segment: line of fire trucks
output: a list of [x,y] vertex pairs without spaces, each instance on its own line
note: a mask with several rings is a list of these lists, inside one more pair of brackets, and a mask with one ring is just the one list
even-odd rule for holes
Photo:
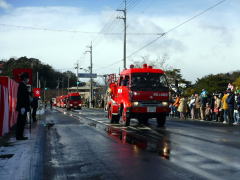
[[53,103],[53,105],[57,107],[66,108],[67,110],[76,109],[82,109],[82,100],[80,94],[81,93],[68,93],[67,95],[57,96],[57,97],[52,99]]
[[[110,121],[110,123],[120,123],[126,126],[130,126],[130,120],[133,118],[137,119],[139,123],[147,125],[150,118],[156,118],[158,127],[161,127],[165,125],[166,117],[170,111],[169,104],[169,88],[165,74],[163,70],[159,69],[154,69],[153,67],[145,64],[140,68],[135,68],[132,64],[129,69],[124,69],[118,77],[114,74],[108,75],[107,79],[108,83],[108,89],[106,93],[105,102],[105,110]],[[81,97],[79,93],[70,93],[64,96],[60,96],[56,98],[56,106],[59,107],[65,108],[68,110],[73,109],[82,109],[82,104]]]

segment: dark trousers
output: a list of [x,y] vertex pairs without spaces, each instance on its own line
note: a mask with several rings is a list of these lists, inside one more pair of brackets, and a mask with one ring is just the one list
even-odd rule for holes
[[195,111],[195,117],[196,119],[200,119],[201,118],[200,109],[201,108],[196,108]]
[[233,112],[234,114],[234,108],[229,108],[228,113],[229,119],[228,124],[232,124],[234,121]]
[[24,113],[24,115],[20,115],[22,114],[19,112],[17,121],[16,130],[16,138],[22,138],[24,135],[24,128],[26,123],[27,113]]
[[36,116],[37,108],[33,108],[32,111],[32,119],[35,123],[36,119]]
[[223,122],[224,120],[224,110],[220,110],[222,111],[219,111],[219,122]]

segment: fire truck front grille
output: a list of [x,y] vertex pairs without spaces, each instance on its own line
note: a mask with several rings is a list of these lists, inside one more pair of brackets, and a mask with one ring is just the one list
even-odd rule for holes
[[145,102],[138,102],[142,105],[140,106],[158,106],[162,104],[162,102],[157,101],[159,102],[148,101],[150,102],[143,101]]

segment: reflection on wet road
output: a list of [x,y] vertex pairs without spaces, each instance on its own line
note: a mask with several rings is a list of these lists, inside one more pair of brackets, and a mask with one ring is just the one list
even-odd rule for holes
[[138,125],[137,121],[133,121],[130,127],[126,128],[117,124],[109,124],[105,114],[102,110],[84,109],[80,111],[73,111],[60,113],[56,111],[48,113],[46,121],[54,122],[55,126],[47,132],[46,150],[48,150],[45,167],[46,175],[49,179],[238,179],[240,176],[240,158],[239,154],[240,142],[240,128],[211,123],[173,120],[168,120],[165,128],[156,128],[155,120],[151,120],[149,126]]

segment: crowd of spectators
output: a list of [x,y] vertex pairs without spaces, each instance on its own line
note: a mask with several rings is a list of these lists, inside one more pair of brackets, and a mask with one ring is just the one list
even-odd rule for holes
[[224,93],[219,93],[209,94],[204,88],[200,94],[195,93],[190,97],[183,95],[178,94],[173,97],[170,106],[171,109],[170,116],[175,117],[179,117],[180,119],[184,119],[188,118],[201,120],[208,121],[212,121],[221,122],[227,124],[240,125],[240,96],[239,92],[235,92],[231,89],[227,89]]

